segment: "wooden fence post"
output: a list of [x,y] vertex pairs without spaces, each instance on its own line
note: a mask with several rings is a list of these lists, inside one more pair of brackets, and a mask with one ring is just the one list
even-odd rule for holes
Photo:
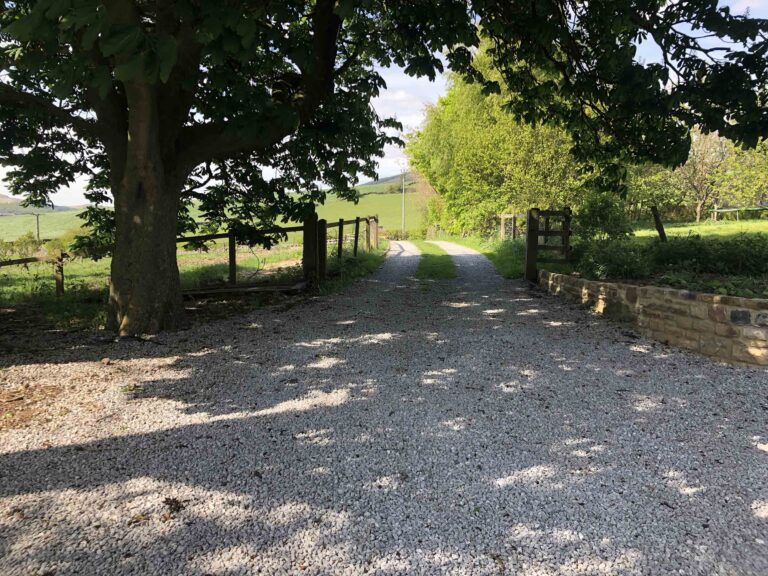
[[338,238],[337,257],[340,261],[342,257],[343,247],[343,233],[344,219],[340,217],[338,225]]
[[366,251],[370,253],[372,244],[371,239],[372,230],[371,221],[371,217],[366,217],[365,221],[366,223],[365,237],[366,241]]
[[374,241],[375,248],[378,250],[379,246],[379,217],[378,215],[374,215],[375,226]]
[[228,233],[228,247],[229,255],[228,259],[229,263],[229,284],[233,286],[236,285],[237,279],[236,247],[236,238],[233,230],[230,229]]
[[503,243],[506,237],[506,216],[501,214],[500,219],[500,239]]
[[64,287],[64,260],[65,254],[60,251],[54,261],[54,266],[55,288],[57,296],[62,296],[65,290]]
[[359,236],[360,222],[360,218],[356,216],[355,222],[354,243],[353,256],[356,258],[358,254],[358,244]]
[[318,221],[317,233],[318,255],[318,279],[321,281],[325,280],[326,276],[327,256],[327,222],[324,218]]
[[566,260],[570,258],[570,249],[571,251],[570,243],[571,231],[572,215],[572,211],[570,207],[566,206],[563,210],[563,224],[562,228],[563,232],[563,256]]
[[303,237],[303,256],[302,261],[305,280],[311,284],[316,284],[318,275],[318,234],[317,230],[318,226],[318,217],[316,213],[313,213],[304,220]]
[[526,251],[525,254],[525,279],[533,283],[538,283],[538,274],[536,262],[538,247],[539,217],[539,208],[532,208],[527,211]]
[[518,236],[517,220],[517,216],[513,214],[512,221],[512,239],[515,240]]

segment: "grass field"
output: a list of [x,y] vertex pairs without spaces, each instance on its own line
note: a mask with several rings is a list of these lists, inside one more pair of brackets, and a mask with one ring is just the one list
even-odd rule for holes
[[[402,195],[398,193],[376,193],[378,184],[370,184],[362,189],[371,193],[365,193],[357,204],[342,200],[334,196],[329,197],[325,205],[318,207],[319,217],[332,221],[342,218],[349,219],[358,216],[379,215],[381,225],[390,230],[399,230],[401,223],[401,211]],[[82,225],[82,221],[77,217],[81,209],[61,212],[41,212],[40,221],[40,230],[41,238],[49,239],[56,238]],[[31,213],[11,216],[0,216],[0,240],[14,240],[29,232],[36,233],[36,218]],[[411,191],[406,193],[405,210],[406,214],[406,229],[411,232],[420,228],[423,218],[425,200],[422,194],[413,191],[413,187],[410,187]]]
[[[71,230],[79,228],[83,223],[77,216],[82,211],[78,209],[67,211],[52,211],[40,212],[40,238],[51,239],[61,236]],[[31,213],[7,216],[0,216],[0,240],[14,240],[29,232],[36,234],[36,218]]]
[[[678,236],[699,235],[703,237],[716,236],[735,236],[742,233],[763,233],[768,234],[768,218],[759,220],[743,220],[739,221],[731,220],[714,222],[710,220],[706,220],[699,223],[692,222],[686,223],[675,223],[665,224],[665,230],[668,236]],[[637,226],[634,233],[638,237],[657,237],[657,233],[652,224]]]

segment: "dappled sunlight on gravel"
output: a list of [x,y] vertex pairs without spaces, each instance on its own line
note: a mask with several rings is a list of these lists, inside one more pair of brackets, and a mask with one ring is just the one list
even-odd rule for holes
[[412,245],[400,241],[381,271],[335,295],[284,308],[268,309],[143,341],[88,341],[1,359],[0,400],[48,387],[56,391],[24,425],[0,431],[0,575],[39,574],[176,575],[293,574],[324,576],[340,574],[415,574],[559,576],[724,575],[765,576],[768,571],[768,379],[764,370],[726,366],[643,339],[586,311],[515,282],[502,280],[485,259],[466,249],[442,242],[455,256],[457,279],[424,283],[413,278],[419,256]]

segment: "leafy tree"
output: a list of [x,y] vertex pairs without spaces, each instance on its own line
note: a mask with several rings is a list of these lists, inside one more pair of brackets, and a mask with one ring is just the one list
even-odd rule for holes
[[192,225],[187,204],[197,201],[207,221],[234,228],[242,239],[269,244],[272,238],[255,235],[256,226],[284,218],[299,219],[326,196],[320,181],[332,186],[340,196],[353,199],[359,175],[375,176],[373,160],[391,140],[383,131],[398,124],[378,117],[368,103],[384,85],[373,64],[406,66],[411,73],[432,76],[443,67],[435,52],[448,43],[460,57],[476,36],[473,27],[454,26],[451,20],[428,22],[426,7],[451,15],[459,5],[452,1],[407,3],[264,0],[236,2],[177,0],[142,2],[135,0],[41,0],[5,2],[1,17],[3,78],[0,84],[0,160],[13,167],[8,178],[11,191],[34,203],[45,203],[51,193],[83,174],[90,178],[89,195],[94,202],[114,201],[114,213],[90,209],[85,216],[97,229],[96,237],[82,243],[99,249],[114,238],[110,296],[112,326],[121,334],[152,332],[177,325],[182,311],[175,243],[176,233]]
[[768,141],[764,140],[754,149],[748,150],[732,147],[728,156],[715,172],[714,181],[721,202],[726,205],[736,207],[755,207],[768,205]]
[[[583,182],[582,168],[569,153],[573,143],[563,130],[546,126],[529,126],[517,120],[503,108],[508,98],[507,93],[484,95],[480,86],[462,81],[460,77],[453,76],[447,95],[428,108],[423,128],[410,137],[407,149],[412,165],[423,174],[440,196],[428,214],[431,222],[453,232],[486,232],[496,225],[497,215],[501,213],[523,211],[533,205],[548,207],[572,203]],[[474,65],[488,77],[494,77],[486,54],[479,54]]]
[[[325,196],[315,183],[323,180],[351,199],[358,175],[373,173],[372,157],[381,152],[391,122],[377,118],[368,103],[384,84],[374,66],[397,64],[413,75],[433,76],[443,65],[435,53],[445,49],[450,66],[491,93],[506,84],[510,110],[523,120],[559,123],[573,135],[574,150],[581,158],[598,158],[607,179],[616,177],[615,161],[646,159],[675,164],[685,159],[688,146],[687,125],[698,124],[751,146],[768,133],[765,86],[768,21],[733,15],[714,0],[618,0],[531,2],[516,0],[300,0],[226,2],[207,0],[5,0],[0,18],[3,75],[0,81],[0,160],[11,167],[9,187],[34,203],[44,203],[50,193],[81,175],[89,176],[94,199],[114,198],[115,240],[110,291],[111,323],[122,335],[149,332],[177,325],[181,308],[174,238],[187,201],[198,199],[208,220],[233,225],[242,236],[257,242],[252,224],[282,216],[297,217]],[[478,44],[478,24],[491,43],[489,54],[502,82],[490,80],[472,66],[472,47]],[[643,66],[634,60],[636,41],[650,38],[661,48],[665,63]]]
[[648,216],[648,210],[655,205],[661,213],[668,214],[688,209],[686,204],[687,200],[685,185],[676,170],[658,164],[646,163],[639,165],[631,166],[628,171],[628,192],[626,198],[627,208],[635,219]]
[[704,209],[716,199],[715,175],[727,158],[729,150],[726,141],[715,133],[705,134],[696,131],[687,161],[677,171],[689,197],[693,203],[696,222],[700,222]]

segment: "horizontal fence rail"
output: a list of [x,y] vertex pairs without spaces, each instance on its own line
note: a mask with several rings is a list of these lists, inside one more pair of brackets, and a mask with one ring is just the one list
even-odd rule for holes
[[[341,219],[329,223],[325,220],[319,220],[316,212],[300,225],[259,229],[256,233],[267,234],[303,232],[303,250],[302,265],[304,280],[301,286],[293,284],[288,291],[295,291],[309,285],[314,285],[325,279],[327,272],[328,241],[337,243],[336,254],[338,259],[342,258],[344,240],[346,239],[353,244],[353,256],[357,258],[361,245],[367,251],[379,245],[379,219],[377,215],[345,220]],[[184,294],[202,294],[232,291],[257,291],[268,289],[247,284],[237,284],[237,238],[233,230],[228,232],[176,237],[176,243],[206,242],[226,239],[228,243],[228,286],[224,288],[187,290]],[[0,267],[24,265],[43,262],[53,264],[57,295],[64,294],[64,260],[70,256],[62,252],[55,256],[36,256],[0,261]],[[328,229],[339,229],[337,238],[328,238],[327,233]],[[344,236],[344,226],[353,226],[354,234]],[[365,224],[364,237],[360,242],[361,224]]]

